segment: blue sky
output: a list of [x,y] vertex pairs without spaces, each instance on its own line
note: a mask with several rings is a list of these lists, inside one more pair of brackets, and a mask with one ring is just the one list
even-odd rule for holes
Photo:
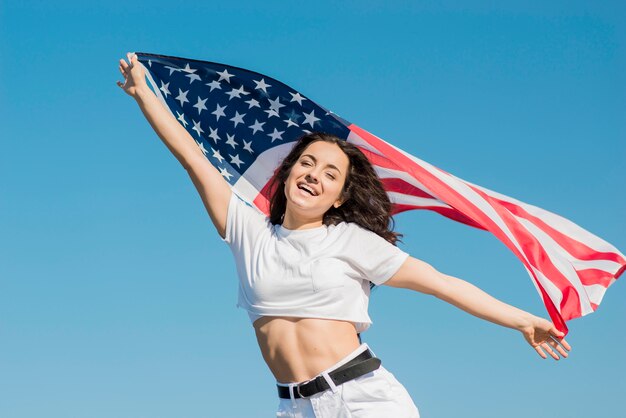
[[[458,177],[565,216],[625,252],[626,212],[626,28],[624,3],[526,2],[524,6],[502,6],[492,2],[344,2],[315,2],[309,5],[271,1],[231,5],[217,2],[57,2],[25,1],[0,3],[0,107],[3,117],[0,165],[0,416],[10,418],[271,417],[278,403],[273,378],[262,359],[245,311],[236,309],[237,279],[229,249],[220,241],[186,173],[149,127],[135,103],[117,87],[117,61],[128,51],[141,51],[228,63],[277,78],[350,121]],[[518,332],[480,320],[434,298],[408,291],[383,287],[374,292],[369,310],[375,324],[362,337],[407,388],[425,417],[619,417],[624,412],[626,291],[622,278],[609,289],[597,313],[569,322],[570,358],[557,362],[540,359]],[[403,249],[448,274],[470,281],[501,300],[541,316],[548,316],[523,266],[506,247],[489,234],[453,222],[433,213],[422,211],[397,215],[397,229],[405,235]]]

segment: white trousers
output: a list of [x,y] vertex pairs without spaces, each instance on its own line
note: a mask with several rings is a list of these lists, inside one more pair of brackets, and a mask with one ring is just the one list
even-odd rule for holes
[[[404,386],[388,371],[382,365],[376,370],[337,386],[330,382],[327,373],[346,363],[369,348],[364,342],[360,347],[320,374],[326,378],[332,388],[307,398],[280,399],[276,418],[419,418],[419,411]],[[285,383],[277,382],[278,385],[290,387],[290,394],[293,394],[293,387],[299,383]]]

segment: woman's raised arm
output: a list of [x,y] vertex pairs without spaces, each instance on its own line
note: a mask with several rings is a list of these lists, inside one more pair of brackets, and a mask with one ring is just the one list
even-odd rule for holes
[[159,137],[186,170],[199,193],[211,219],[221,237],[225,237],[226,219],[228,206],[232,192],[229,185],[219,172],[206,158],[194,140],[189,134],[162,104],[146,84],[145,73],[135,54],[127,53],[128,64],[124,59],[120,59],[119,69],[125,79],[124,83],[117,81],[118,86],[135,99],[144,115]]
[[406,288],[435,296],[473,315],[497,324],[520,331],[526,340],[543,359],[548,358],[543,350],[556,360],[560,360],[555,350],[563,357],[567,357],[567,353],[572,347],[563,339],[564,335],[550,321],[533,315],[494,298],[475,286],[463,280],[441,273],[427,263],[409,256],[398,271],[388,280],[384,284],[393,287]]

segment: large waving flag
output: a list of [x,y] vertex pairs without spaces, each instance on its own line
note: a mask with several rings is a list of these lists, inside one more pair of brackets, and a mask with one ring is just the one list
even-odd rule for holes
[[196,141],[209,161],[218,169],[237,194],[267,214],[269,206],[267,184],[275,169],[301,135],[314,131],[323,131],[337,136],[358,146],[372,162],[394,205],[394,213],[415,209],[428,209],[459,222],[491,232],[507,246],[523,263],[540,295],[552,320],[560,331],[567,332],[565,321],[588,314],[596,310],[608,288],[626,268],[626,258],[612,245],[561,216],[465,181],[401,150],[322,107],[295,90],[276,80],[255,72],[223,64],[137,52],[153,91]]

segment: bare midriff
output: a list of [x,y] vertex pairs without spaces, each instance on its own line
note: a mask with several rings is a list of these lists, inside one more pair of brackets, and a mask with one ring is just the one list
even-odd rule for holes
[[264,359],[277,381],[283,383],[300,382],[308,380],[316,376],[342,359],[360,346],[355,326],[351,322],[336,320],[309,318],[279,317],[264,316],[255,321],[253,325],[255,329],[258,343]]

